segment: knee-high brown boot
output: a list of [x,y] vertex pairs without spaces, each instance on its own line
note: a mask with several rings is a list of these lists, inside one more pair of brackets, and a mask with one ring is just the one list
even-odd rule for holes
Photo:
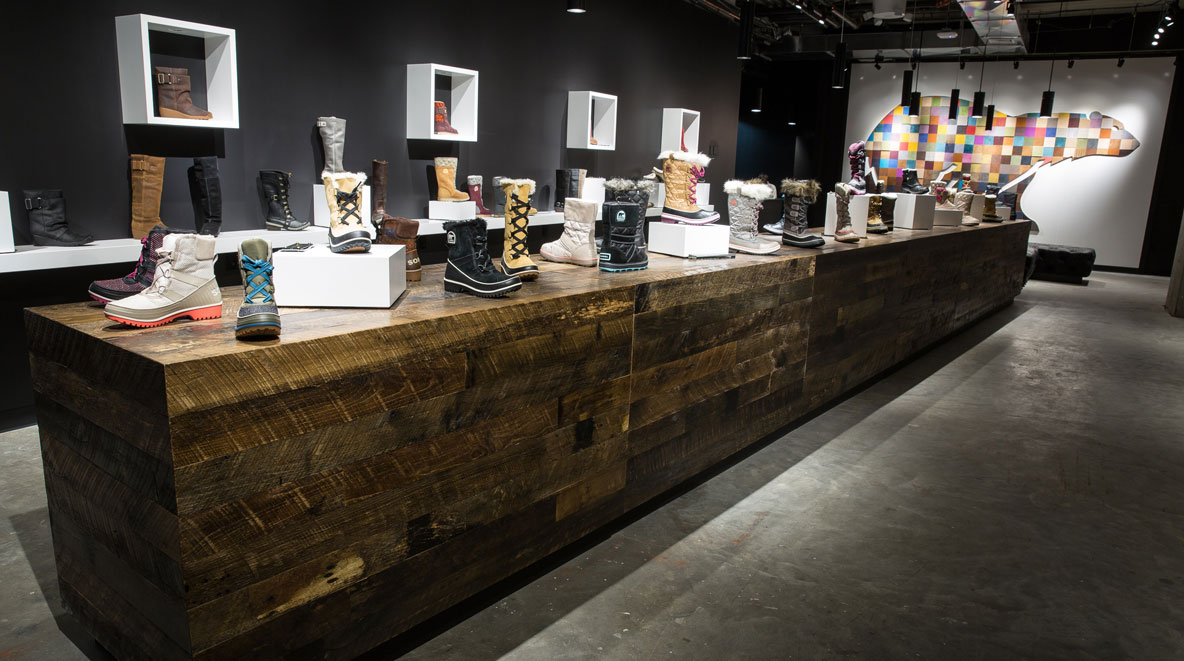
[[140,154],[131,154],[130,159],[131,201],[131,233],[133,238],[141,239],[147,236],[152,228],[158,225],[164,225],[160,218],[160,209],[165,161],[164,157],[157,157]]

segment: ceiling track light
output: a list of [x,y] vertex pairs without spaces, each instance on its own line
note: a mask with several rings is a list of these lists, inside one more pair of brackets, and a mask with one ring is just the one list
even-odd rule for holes
[[1020,63],[1018,59],[1017,59],[1013,61],[1013,69],[1018,70]]
[[751,107],[751,112],[756,113],[762,112],[763,102],[763,88],[757,88],[755,102],[752,108]]
[[882,69],[882,63],[884,59],[882,52],[877,52],[874,59],[874,67],[877,71]]
[[846,45],[843,41],[836,45],[835,52],[835,56],[832,69],[832,89],[841,89],[845,87],[846,72],[848,65],[848,61]]
[[755,4],[752,0],[748,0],[740,4],[741,13],[740,18],[739,42],[738,46],[737,59],[742,60],[751,60],[753,55],[753,37],[755,14]]
[[1069,59],[1067,65],[1068,68],[1071,69],[1073,68],[1075,64],[1075,60],[1073,59]]
[[586,12],[585,0],[567,0],[567,7],[566,11],[569,13],[581,14]]
[[1125,61],[1125,57],[1120,57],[1117,62],[1117,66],[1120,68],[1124,67]]

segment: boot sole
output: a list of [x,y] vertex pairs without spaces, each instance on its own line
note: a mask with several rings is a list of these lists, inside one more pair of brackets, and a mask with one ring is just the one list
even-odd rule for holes
[[329,245],[331,252],[338,253],[369,252],[372,242],[368,239],[357,239],[355,240],[347,241],[337,245]]
[[536,280],[539,276],[538,266],[531,266],[521,267],[517,270],[507,266],[503,261],[502,268],[503,273],[509,276],[518,276],[521,280],[528,281]]
[[164,118],[186,119],[207,120],[212,119],[213,115],[209,113],[205,116],[184,114],[179,111],[167,108],[159,107],[158,108],[159,115]]
[[519,290],[521,287],[521,283],[514,283],[505,287],[494,290],[487,291],[478,289],[466,284],[450,280],[445,277],[444,284],[444,288],[446,292],[455,293],[464,293],[473,295],[484,298],[500,298],[504,297],[509,293]]
[[852,236],[850,237],[843,237],[841,238],[837,237],[834,239],[838,242],[847,243],[856,243],[860,241],[860,237],[856,236]]
[[545,260],[558,263],[566,263],[580,266],[593,267],[598,265],[599,261],[598,259],[583,260],[575,258],[566,258],[548,255],[545,251],[540,251],[540,256]]
[[720,219],[720,215],[716,212],[713,217],[702,219],[690,219],[680,216],[663,212],[661,216],[661,222],[671,224],[682,224],[695,226],[713,224]]
[[270,229],[285,231],[301,231],[308,228],[311,224],[307,223],[299,226],[291,225],[285,225],[281,223],[274,223],[267,221],[269,222],[265,222],[265,226]]
[[261,336],[279,336],[281,333],[281,328],[278,324],[274,324],[269,322],[261,322],[249,324],[242,326],[236,326],[235,333],[236,338],[254,337]]
[[800,248],[814,248],[823,246],[825,243],[825,239],[817,238],[808,240],[796,241],[795,240],[782,238],[782,243],[788,246]]
[[413,282],[418,282],[422,280],[422,270],[418,269],[406,271],[406,280]]
[[599,270],[607,272],[613,272],[636,271],[648,269],[648,261],[640,265],[618,266],[606,265],[602,263],[599,266]]
[[205,306],[177,312],[160,319],[148,321],[131,319],[118,316],[105,312],[106,317],[123,324],[140,328],[148,328],[161,326],[181,318],[187,317],[195,321],[217,319],[222,317],[222,308],[220,304],[215,306]]
[[758,255],[774,254],[780,249],[779,245],[771,250],[760,251],[745,247],[738,246],[733,244],[729,244],[729,250],[739,253]]

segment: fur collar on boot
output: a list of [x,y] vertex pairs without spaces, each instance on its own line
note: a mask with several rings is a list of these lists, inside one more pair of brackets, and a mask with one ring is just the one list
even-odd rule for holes
[[511,185],[515,187],[528,186],[528,195],[534,195],[536,183],[533,179],[522,178],[524,179],[518,179],[502,178],[498,183],[499,186],[504,187],[508,185]]
[[724,185],[724,189],[727,194],[740,195],[760,201],[772,199],[777,196],[775,187],[771,184],[755,180],[746,181],[738,180],[729,180]]
[[618,191],[639,190],[648,194],[653,194],[656,187],[652,180],[643,179],[633,180],[625,178],[617,177],[607,180],[604,185],[604,189],[612,191]]
[[808,203],[813,203],[817,198],[821,190],[819,182],[815,180],[801,180],[783,179],[781,183],[780,189],[782,193],[788,196],[801,197]]
[[707,167],[711,160],[706,154],[667,150],[660,153],[658,157],[659,160],[664,160],[668,158],[688,162],[703,168]]

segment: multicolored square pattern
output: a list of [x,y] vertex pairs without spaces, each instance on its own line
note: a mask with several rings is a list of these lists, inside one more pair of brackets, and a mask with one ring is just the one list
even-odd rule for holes
[[[1061,113],[1042,118],[1036,113],[1014,116],[995,113],[992,130],[987,131],[985,118],[970,118],[971,102],[960,100],[957,120],[948,119],[950,97],[922,96],[919,116],[910,116],[898,105],[879,122],[866,141],[868,163],[890,190],[899,190],[904,169],[915,169],[921,182],[926,185],[951,164],[957,167],[945,180],[955,181],[968,172],[975,188],[981,190],[990,184],[1005,185],[1040,162],[1051,164],[1087,156],[1125,156],[1138,148],[1139,142],[1116,119],[1096,113]],[[1026,185],[1026,181],[1018,185],[1017,196]]]

